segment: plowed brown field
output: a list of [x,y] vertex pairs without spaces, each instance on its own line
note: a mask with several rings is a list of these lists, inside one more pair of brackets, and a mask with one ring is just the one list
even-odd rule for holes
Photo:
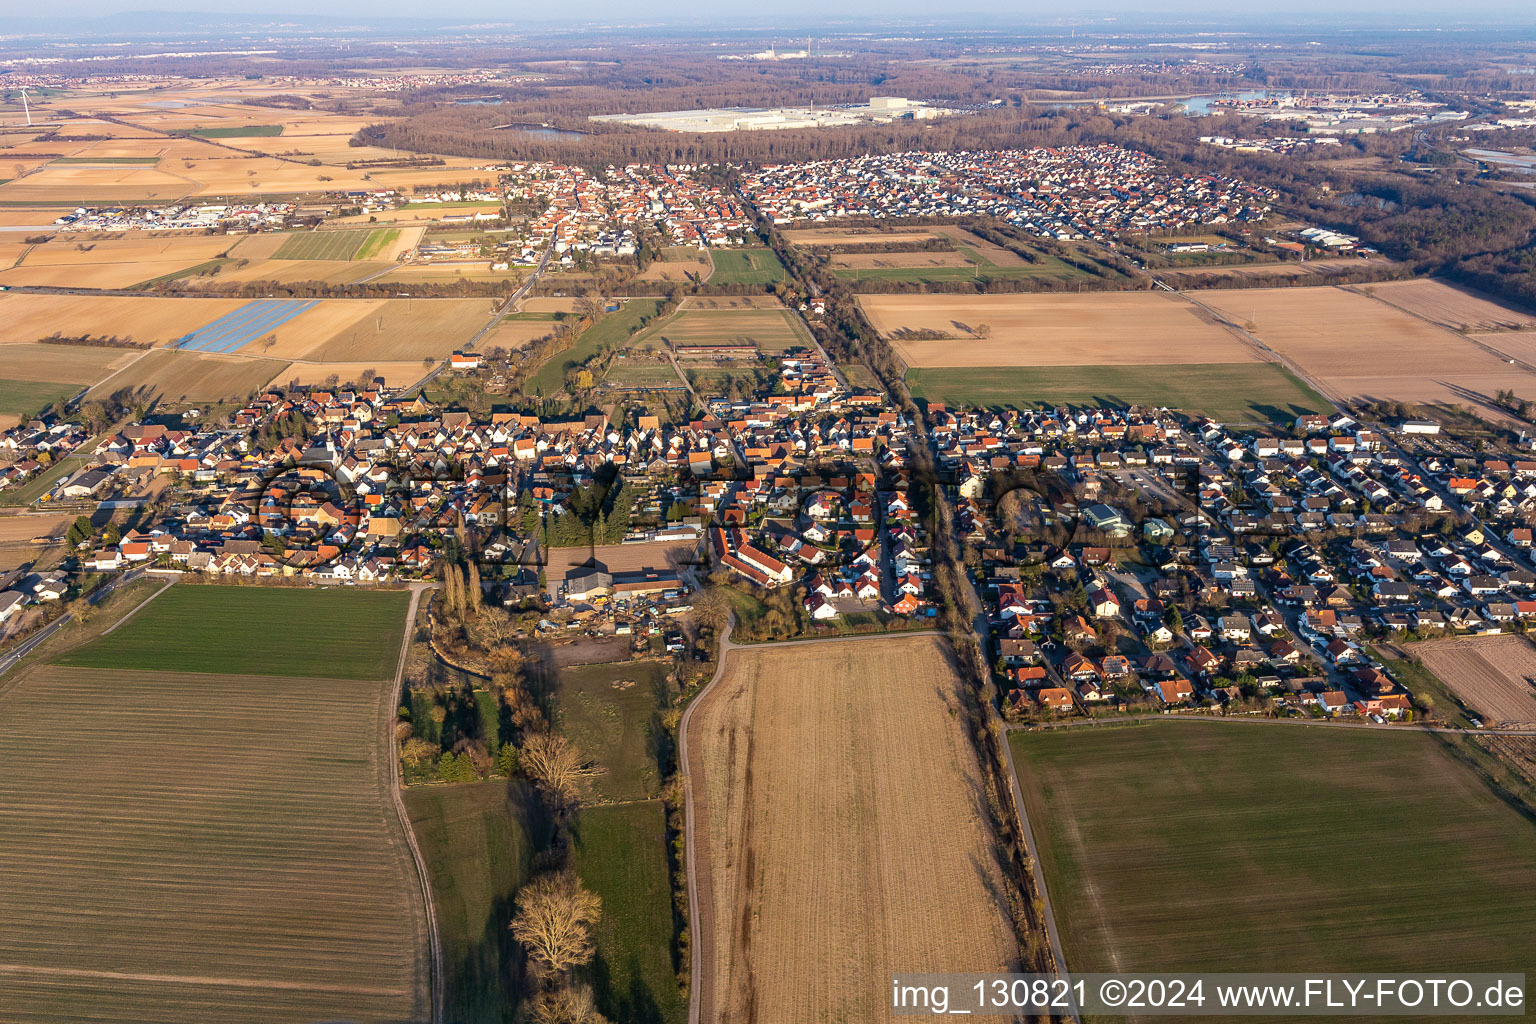
[[959,682],[941,639],[922,636],[732,650],[723,677],[695,713],[689,728],[700,910],[693,934],[702,943],[701,1020],[796,1024],[812,1021],[862,1022],[887,1019],[892,972],[1016,970],[1018,951],[1003,899],[1003,875],[995,857],[976,758],[957,716]]
[[1491,725],[1536,724],[1536,648],[1522,636],[1506,635],[1476,638],[1466,637],[1415,644],[1410,649],[1436,676]]

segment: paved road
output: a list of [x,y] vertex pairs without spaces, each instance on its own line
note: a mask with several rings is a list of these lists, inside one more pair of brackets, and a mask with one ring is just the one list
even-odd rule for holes
[[[4,675],[28,654],[57,632],[74,618],[69,614],[65,614],[2,656],[0,656],[0,675]],[[145,574],[144,570],[136,570],[109,581],[92,593],[87,599],[88,604],[94,606],[119,587],[140,578]],[[145,601],[152,599],[161,592],[158,591]],[[125,618],[135,613],[139,609],[135,608]]]
[[[402,799],[398,756],[400,750],[393,733],[394,722],[392,718],[386,722],[385,742],[389,751],[390,773],[390,793],[397,820],[411,855],[421,892],[428,933],[430,1024],[439,1024],[444,1014],[444,970],[439,931],[428,871]],[[398,706],[401,696],[404,669],[412,637],[419,603],[423,593],[434,588],[437,584],[413,583],[394,681],[394,706]]]
[[732,613],[719,639],[716,671],[710,680],[690,702],[684,711],[679,724],[679,767],[683,779],[685,794],[685,868],[688,884],[691,967],[690,983],[689,1024],[700,1024],[700,996],[702,976],[702,951],[705,941],[705,930],[700,909],[696,856],[694,793],[689,762],[689,727],[694,711],[724,675],[727,655],[737,647],[730,639],[736,619]]

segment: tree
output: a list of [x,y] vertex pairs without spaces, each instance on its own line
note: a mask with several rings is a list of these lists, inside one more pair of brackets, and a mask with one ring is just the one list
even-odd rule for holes
[[592,988],[584,985],[567,985],[540,993],[531,1004],[530,1017],[533,1024],[607,1024],[607,1019],[597,1011]]
[[523,946],[531,960],[548,972],[558,975],[589,962],[596,951],[591,930],[601,915],[601,902],[599,897],[581,887],[573,871],[567,869],[538,877],[520,890],[515,901],[515,912],[510,925],[514,938]]
[[579,796],[582,781],[602,774],[602,768],[587,764],[577,747],[563,735],[552,732],[541,732],[529,737],[520,751],[520,760],[524,771],[561,809],[574,804]]

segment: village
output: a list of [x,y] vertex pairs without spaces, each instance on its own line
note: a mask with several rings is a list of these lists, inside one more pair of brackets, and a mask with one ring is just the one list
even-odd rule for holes
[[1505,461],[1446,446],[1438,423],[1416,420],[1370,428],[1345,415],[1299,417],[1287,437],[1240,436],[1211,421],[1182,422],[1165,414],[1104,410],[1069,413],[986,414],[968,410],[938,413],[933,434],[959,499],[959,519],[998,646],[997,671],[1008,694],[1005,708],[1018,719],[1224,706],[1228,713],[1281,712],[1380,721],[1412,717],[1413,697],[1370,648],[1397,639],[1523,631],[1536,615],[1531,529],[1521,524],[1536,495],[1536,459]]

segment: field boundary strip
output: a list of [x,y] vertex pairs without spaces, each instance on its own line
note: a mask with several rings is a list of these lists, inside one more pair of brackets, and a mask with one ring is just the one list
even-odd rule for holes
[[173,345],[176,349],[214,353],[232,353],[258,338],[262,333],[275,328],[319,304],[319,300],[275,299],[256,299],[185,335]]

